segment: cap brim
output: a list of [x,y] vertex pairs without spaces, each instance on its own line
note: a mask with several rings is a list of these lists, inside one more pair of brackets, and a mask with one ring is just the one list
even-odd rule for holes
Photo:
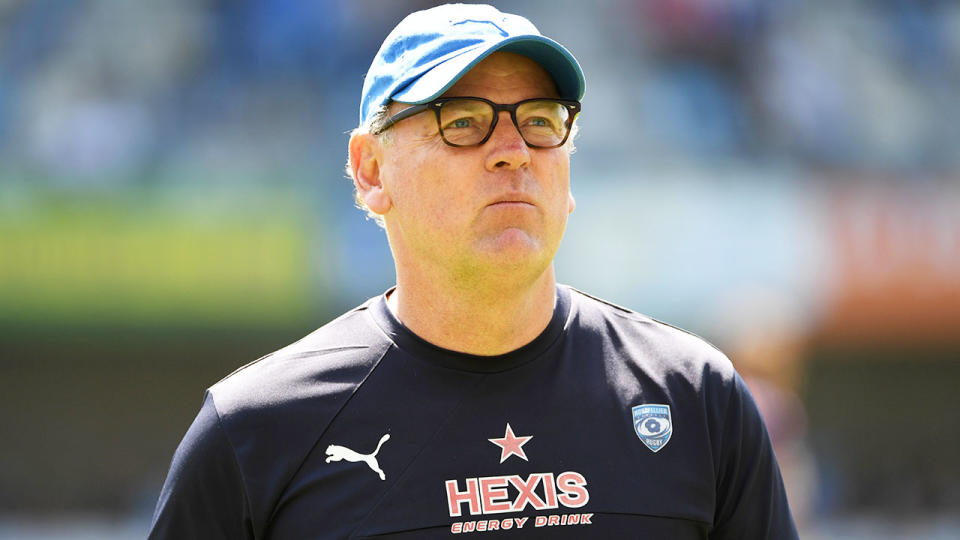
[[398,102],[413,104],[425,103],[437,98],[445,92],[478,63],[491,54],[498,51],[512,52],[529,57],[542,66],[552,77],[561,98],[580,100],[584,92],[584,77],[577,61],[562,45],[546,37],[533,35],[511,37],[502,41],[468,51],[436,66],[403,88],[395,92],[391,99]]

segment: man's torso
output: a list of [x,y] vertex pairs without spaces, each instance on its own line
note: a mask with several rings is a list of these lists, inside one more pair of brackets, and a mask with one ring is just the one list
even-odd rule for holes
[[211,389],[211,394],[248,486],[254,527],[274,538],[333,537],[369,537],[387,534],[424,538],[476,532],[579,538],[638,531],[649,537],[703,538],[713,519],[716,474],[703,378],[715,378],[717,392],[730,385],[731,372],[722,355],[692,336],[561,287],[562,312],[538,340],[511,355],[485,359],[443,351],[417,339],[392,318],[380,299],[371,302],[295,345],[244,368]]

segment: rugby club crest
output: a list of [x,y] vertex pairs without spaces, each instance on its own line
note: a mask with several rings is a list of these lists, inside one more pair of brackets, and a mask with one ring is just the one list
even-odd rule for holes
[[633,421],[636,434],[649,449],[655,453],[662,449],[668,442],[672,434],[672,419],[669,405],[661,404],[645,404],[632,407]]

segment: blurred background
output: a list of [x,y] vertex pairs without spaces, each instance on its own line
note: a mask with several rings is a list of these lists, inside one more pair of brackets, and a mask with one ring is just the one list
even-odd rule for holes
[[[747,379],[769,424],[803,538],[960,538],[960,12],[960,2],[891,0],[613,0],[601,3],[546,0],[496,3],[500,8],[527,16],[579,57],[588,79],[571,179],[578,204],[556,263],[559,280],[703,335],[725,350]],[[201,404],[203,390],[234,369],[298,338],[393,284],[392,262],[382,231],[352,206],[352,187],[343,172],[348,131],[356,126],[363,75],[384,36],[407,13],[436,2],[353,0],[0,0],[0,538],[143,538],[174,449]]]

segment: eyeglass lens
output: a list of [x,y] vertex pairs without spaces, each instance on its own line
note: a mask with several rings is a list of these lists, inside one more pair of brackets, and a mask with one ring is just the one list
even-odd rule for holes
[[[495,115],[494,109],[488,102],[472,99],[458,99],[444,102],[439,110],[440,127],[441,135],[448,143],[459,146],[477,145],[486,138],[491,130]],[[548,100],[536,100],[522,103],[516,110],[516,123],[522,137],[529,145],[541,147],[555,147],[566,139],[570,112],[563,104]]]

